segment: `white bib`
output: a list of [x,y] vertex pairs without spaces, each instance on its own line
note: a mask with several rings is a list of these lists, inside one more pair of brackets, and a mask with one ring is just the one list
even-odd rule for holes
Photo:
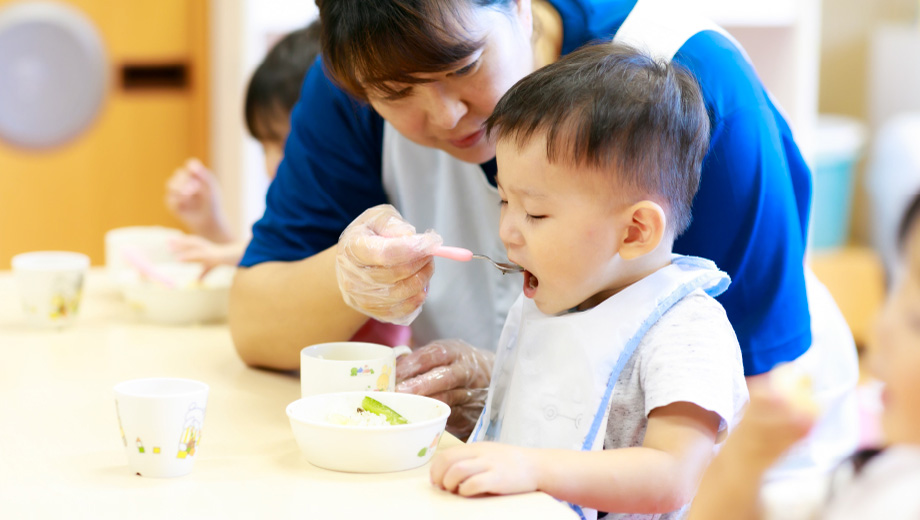
[[[490,440],[526,447],[580,450],[602,450],[613,387],[648,329],[677,302],[699,288],[714,297],[722,293],[730,283],[728,275],[717,269],[714,263],[703,258],[674,255],[672,263],[626,288],[590,310],[558,316],[549,316],[541,313],[529,298],[515,304],[503,330],[485,408],[468,442]],[[597,513],[572,506],[580,515]],[[612,315],[618,317],[615,322],[597,318]]]

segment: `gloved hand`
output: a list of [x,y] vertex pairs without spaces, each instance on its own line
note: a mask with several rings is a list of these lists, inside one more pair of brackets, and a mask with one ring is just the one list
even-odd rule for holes
[[488,351],[478,349],[458,339],[433,341],[398,359],[396,369],[397,391],[427,396],[440,400],[451,406],[451,413],[447,425],[447,430],[462,440],[466,439],[473,430],[485,403],[494,362],[494,354]]
[[359,216],[343,231],[338,242],[336,254],[336,272],[338,284],[346,304],[364,314],[380,321],[404,325],[410,324],[420,312],[434,268],[431,253],[443,243],[441,237],[431,230],[419,235],[413,226],[404,220],[394,207],[389,205],[380,205],[368,209]]

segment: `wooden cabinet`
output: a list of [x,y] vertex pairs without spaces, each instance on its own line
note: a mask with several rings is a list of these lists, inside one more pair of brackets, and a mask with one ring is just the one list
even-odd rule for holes
[[840,309],[852,332],[856,345],[861,348],[870,345],[874,326],[885,297],[885,274],[881,260],[875,251],[867,247],[848,246],[836,249],[816,251],[811,254],[808,262],[819,280],[827,287]]
[[[103,263],[103,233],[112,228],[130,225],[179,225],[168,213],[164,204],[164,185],[176,167],[192,155],[209,160],[208,103],[208,4],[206,0],[68,0],[64,3],[82,12],[97,27],[106,48],[108,67],[108,90],[96,119],[81,135],[57,147],[27,150],[0,139],[0,268],[8,268],[11,256],[27,250],[60,249],[87,253],[96,265]],[[14,2],[0,0],[0,11]]]

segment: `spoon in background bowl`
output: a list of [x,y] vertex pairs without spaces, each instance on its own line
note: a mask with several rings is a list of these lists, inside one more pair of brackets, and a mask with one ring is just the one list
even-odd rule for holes
[[124,247],[121,251],[122,257],[143,276],[151,280],[161,284],[171,289],[175,288],[177,284],[174,280],[162,272],[138,249],[130,247]]
[[485,255],[474,253],[467,249],[458,247],[446,246],[441,246],[432,253],[433,255],[461,262],[466,262],[472,259],[479,259],[486,260],[499,270],[504,274],[523,272],[524,270],[521,266],[508,262],[497,262]]

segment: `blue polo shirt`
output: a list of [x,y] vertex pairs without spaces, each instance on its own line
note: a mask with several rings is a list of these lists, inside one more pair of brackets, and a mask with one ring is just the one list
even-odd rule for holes
[[[738,336],[747,376],[769,371],[776,364],[795,359],[810,347],[811,335],[803,266],[811,186],[809,170],[795,143],[789,127],[741,52],[724,35],[706,30],[688,39],[672,60],[692,70],[699,81],[711,119],[711,145],[703,164],[700,188],[693,205],[691,226],[674,244],[674,253],[710,258],[734,280],[728,290],[719,297]],[[251,266],[262,262],[300,260],[334,245],[343,229],[366,208],[389,201],[382,182],[383,119],[371,108],[354,100],[328,81],[319,58],[305,78],[299,103],[295,106],[284,158],[267,194],[265,215],[253,226],[253,236],[240,265]],[[611,39],[634,6],[635,0],[617,1],[550,0],[563,19],[563,55],[588,42]],[[494,178],[494,160],[482,166],[485,176]]]

